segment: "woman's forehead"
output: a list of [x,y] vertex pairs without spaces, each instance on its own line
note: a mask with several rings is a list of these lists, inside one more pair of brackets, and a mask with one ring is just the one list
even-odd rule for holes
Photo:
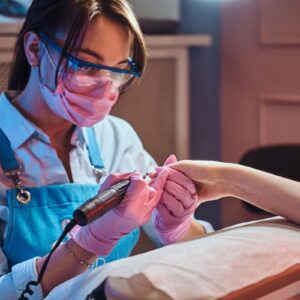
[[[79,42],[76,46],[76,50],[78,51],[78,54],[84,54],[85,57],[88,57],[89,53],[96,54],[93,56],[97,56],[101,58],[102,62],[112,63],[112,64],[125,59],[130,56],[133,42],[133,39],[127,27],[109,18],[104,16],[94,17],[88,25],[85,33],[83,37],[82,42],[78,41]],[[59,40],[62,46],[66,38],[66,33],[59,32],[55,35]],[[79,34],[78,39],[81,39]]]
[[108,52],[123,51],[130,51],[132,43],[132,38],[130,35],[128,28],[121,24],[104,16],[100,16],[93,19],[88,26],[86,33],[83,40],[82,47],[93,47],[93,49],[101,49],[105,48],[108,49]]

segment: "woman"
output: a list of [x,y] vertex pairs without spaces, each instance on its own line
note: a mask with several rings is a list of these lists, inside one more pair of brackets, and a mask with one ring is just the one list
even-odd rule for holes
[[300,183],[298,182],[248,167],[236,164],[210,161],[191,161],[185,160],[170,165],[170,167],[181,172],[193,180],[197,187],[197,192],[200,202],[204,202],[217,199],[228,196],[235,197],[250,203],[260,208],[290,220],[300,225]]
[[[143,72],[146,61],[145,45],[140,29],[133,13],[126,0],[34,0],[30,8],[18,38],[8,86],[10,91],[2,94],[0,98],[0,136],[1,140],[0,163],[0,228],[1,238],[0,261],[0,299],[17,299],[29,281],[35,281],[48,253],[76,208],[84,201],[95,195],[104,179],[100,177],[106,170],[109,174],[124,172],[109,176],[100,189],[103,189],[123,179],[130,179],[131,183],[121,205],[84,227],[77,227],[71,233],[71,239],[57,249],[53,255],[41,284],[35,287],[32,299],[41,299],[57,285],[85,271],[91,265],[128,256],[139,238],[138,227],[146,223],[152,214],[154,231],[164,243],[170,243],[204,233],[203,226],[191,219],[198,203],[194,184],[179,172],[165,167],[149,186],[141,176],[155,167],[154,161],[144,149],[134,130],[125,121],[108,116],[111,108],[117,100],[120,93],[124,92]],[[166,163],[174,162],[175,158],[171,157]]]

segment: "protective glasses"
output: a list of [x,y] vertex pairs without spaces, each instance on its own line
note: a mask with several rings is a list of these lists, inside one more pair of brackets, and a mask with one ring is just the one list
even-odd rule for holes
[[[39,32],[39,35],[46,44],[50,46],[58,52],[63,55],[67,62],[67,71],[62,73],[63,81],[68,84],[72,86],[77,86],[77,87],[90,90],[94,88],[99,88],[106,82],[108,78],[112,81],[112,83],[120,89],[125,86],[134,78],[138,78],[142,75],[137,71],[137,67],[133,60],[129,56],[127,63],[127,67],[123,69],[119,68],[111,67],[99,64],[88,62],[77,58],[73,55],[69,53],[64,53],[62,48],[51,38],[43,32]],[[51,58],[46,48],[46,50],[48,55],[50,59],[52,64],[55,66]]]

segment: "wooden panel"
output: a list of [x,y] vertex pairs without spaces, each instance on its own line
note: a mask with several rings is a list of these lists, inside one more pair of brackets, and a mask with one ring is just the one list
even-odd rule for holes
[[169,76],[169,74],[175,74],[176,61],[172,58],[160,60],[156,59],[150,61],[148,65],[147,70],[139,85],[131,89],[119,99],[113,108],[112,113],[128,121],[135,128],[142,140],[145,147],[155,158],[161,164],[171,152],[176,151],[175,142],[175,133],[174,122],[175,108],[174,103],[175,95],[174,90],[175,80],[174,76]]
[[196,47],[211,46],[212,44],[212,38],[211,36],[207,34],[195,35],[189,35],[187,34],[183,35],[179,35],[175,34],[177,35],[147,35],[145,36],[146,42],[148,46],[151,46],[151,48],[165,48],[170,47],[168,48],[181,47]]
[[[238,162],[243,154],[250,149],[260,145],[261,141],[260,132],[260,95],[294,95],[300,98],[300,57],[298,47],[266,47],[261,45],[258,40],[258,35],[260,23],[259,9],[261,0],[245,0],[241,1],[222,1],[221,20],[221,86],[220,91],[222,160]],[[289,1],[279,1],[275,0],[273,6],[286,4],[285,10],[288,10]],[[300,28],[300,19],[297,27]]]
[[[262,145],[300,142],[300,107],[298,101],[300,97],[300,57],[299,53],[300,39],[300,0],[243,0],[241,1],[221,1],[221,89],[220,94],[222,147],[221,152],[223,161],[238,162],[244,153],[250,149]],[[223,226],[261,217],[245,209],[241,202],[235,199],[222,201],[222,218]]]
[[21,19],[11,18],[0,15],[0,34],[6,34],[4,35],[11,34],[15,34],[20,30],[23,23],[23,19]]
[[[0,92],[7,89],[7,84],[10,68],[10,63],[4,63],[0,61]],[[0,58],[2,54],[0,52]]]
[[300,137],[299,133],[300,123],[300,97],[286,96],[288,97],[269,97],[262,100],[260,104],[260,134],[259,132],[260,140],[260,145],[280,144],[287,143],[300,143]]
[[300,29],[299,24],[300,2],[299,0],[260,0],[260,17],[261,43],[264,45],[300,45]]
[[111,113],[128,121],[136,130],[142,140],[145,147],[156,160],[161,165],[171,153],[177,154],[178,159],[185,159],[189,157],[189,105],[188,80],[188,56],[187,49],[180,48],[176,49],[154,49],[149,50],[150,57],[145,74],[138,85],[129,90],[116,104]]
[[16,37],[14,36],[0,36],[0,50],[8,50],[12,51],[14,48],[14,47],[16,41]]

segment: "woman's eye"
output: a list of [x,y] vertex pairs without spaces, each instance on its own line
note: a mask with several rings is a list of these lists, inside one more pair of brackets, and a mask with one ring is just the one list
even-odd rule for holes
[[118,65],[117,68],[127,70],[131,67],[127,64],[121,64],[123,65]]
[[94,72],[93,68],[88,67],[84,66],[84,67],[82,66],[76,70],[78,71],[76,72],[87,74],[89,75],[90,73],[91,75],[95,73]]
[[86,66],[82,66],[81,65],[80,70],[90,71],[91,69],[91,68]]

